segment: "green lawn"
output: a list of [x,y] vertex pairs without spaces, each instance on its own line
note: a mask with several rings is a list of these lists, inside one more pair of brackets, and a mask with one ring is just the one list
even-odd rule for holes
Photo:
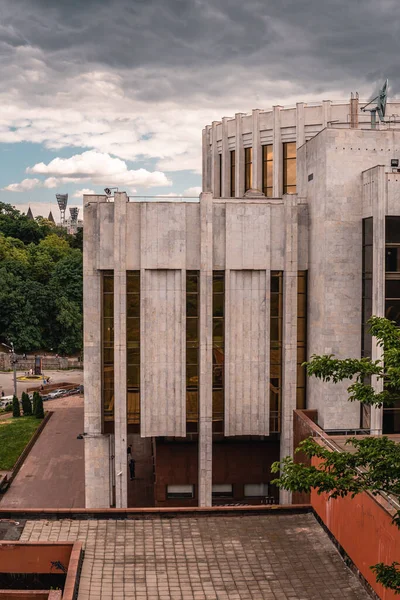
[[11,470],[20,455],[42,421],[34,417],[21,417],[19,418],[12,418],[4,420],[0,420],[0,470]]

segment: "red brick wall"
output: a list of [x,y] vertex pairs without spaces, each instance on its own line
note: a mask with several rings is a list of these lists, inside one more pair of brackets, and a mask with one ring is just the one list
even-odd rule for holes
[[[324,523],[380,598],[384,600],[395,600],[399,597],[377,584],[370,566],[382,562],[389,564],[395,561],[400,562],[400,531],[392,522],[392,516],[386,509],[367,493],[358,494],[354,499],[348,497],[329,500],[326,494],[318,495],[314,490],[311,494],[311,502],[314,509]],[[318,459],[312,459],[312,464],[318,465]]]
[[[228,483],[233,485],[233,496],[232,501],[242,501],[253,504],[259,503],[261,499],[248,498],[244,499],[244,483],[266,483],[274,479],[270,471],[272,462],[279,460],[279,442],[229,440],[225,439],[213,443],[213,483],[218,484]],[[174,442],[164,443],[157,441],[156,452],[155,506],[198,506],[197,485],[198,459],[198,447],[197,442],[187,443]],[[195,484],[195,499],[174,500],[166,498],[166,489],[168,484]]]

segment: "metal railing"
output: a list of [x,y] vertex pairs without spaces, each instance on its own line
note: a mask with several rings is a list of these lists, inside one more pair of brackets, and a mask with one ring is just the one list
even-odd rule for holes
[[160,195],[158,196],[128,196],[129,202],[186,202],[199,203],[199,196],[182,196],[178,195],[174,196],[168,195]]

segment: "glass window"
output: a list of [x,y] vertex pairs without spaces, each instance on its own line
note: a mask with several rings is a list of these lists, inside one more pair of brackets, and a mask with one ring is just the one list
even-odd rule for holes
[[[386,246],[385,253],[385,268],[386,272],[400,272],[400,247]],[[371,248],[371,259],[372,257],[372,246]]]
[[103,418],[103,422],[114,422],[114,311],[114,277],[113,272],[105,271],[102,275],[102,396]]
[[270,433],[279,433],[280,427],[282,368],[282,320],[283,312],[282,308],[283,288],[283,271],[271,271],[270,294],[270,302],[271,306],[270,321]]
[[291,142],[289,143],[283,143],[283,194],[296,194],[296,142]]
[[371,356],[372,348],[372,338],[368,331],[369,329],[367,322],[372,315],[372,281],[373,259],[372,253],[373,245],[373,218],[363,219],[362,226],[362,326],[361,357]]
[[390,243],[400,244],[400,216],[391,216],[386,218],[386,244],[392,244]]
[[301,366],[306,361],[307,355],[307,275],[307,271],[298,271],[298,299],[297,306],[298,310],[297,325],[297,395],[296,393],[297,400],[296,405],[297,409],[306,409],[306,368]]
[[224,304],[225,298],[224,289],[225,271],[214,271],[213,274],[213,365],[213,388],[212,415],[213,421],[221,431],[224,417],[224,324]]
[[126,332],[127,350],[127,419],[129,425],[139,425],[140,421],[140,271],[127,271],[126,286],[127,296],[126,300],[127,304]]
[[230,193],[231,197],[235,197],[235,150],[231,150],[233,151],[230,151]]
[[198,400],[199,378],[199,293],[200,285],[199,281],[200,275],[198,271],[187,271],[186,274],[186,423],[187,432],[196,433],[198,428]]
[[250,484],[245,484],[244,487],[244,496],[247,497],[253,497],[268,496],[268,484],[266,483],[260,483],[252,484],[254,483]]
[[231,484],[212,484],[212,497],[232,497],[233,495],[233,485]]
[[262,147],[263,153],[263,188],[262,190],[266,197],[273,197],[273,145],[269,144]]
[[167,485],[167,498],[172,499],[172,498],[181,499],[190,498],[194,498],[194,485],[190,484],[183,484],[179,485]]
[[245,191],[252,189],[253,172],[252,157],[252,148],[245,148]]

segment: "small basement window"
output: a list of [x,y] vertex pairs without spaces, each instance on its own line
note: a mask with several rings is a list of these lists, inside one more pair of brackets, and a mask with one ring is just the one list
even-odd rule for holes
[[245,484],[244,487],[244,496],[247,497],[255,497],[268,496],[268,484],[266,483],[259,483],[257,484]]
[[194,498],[194,484],[183,484],[181,485],[167,485],[167,498],[172,499],[179,499]]
[[232,497],[233,495],[233,485],[231,484],[213,484],[212,487],[212,498],[227,497]]

